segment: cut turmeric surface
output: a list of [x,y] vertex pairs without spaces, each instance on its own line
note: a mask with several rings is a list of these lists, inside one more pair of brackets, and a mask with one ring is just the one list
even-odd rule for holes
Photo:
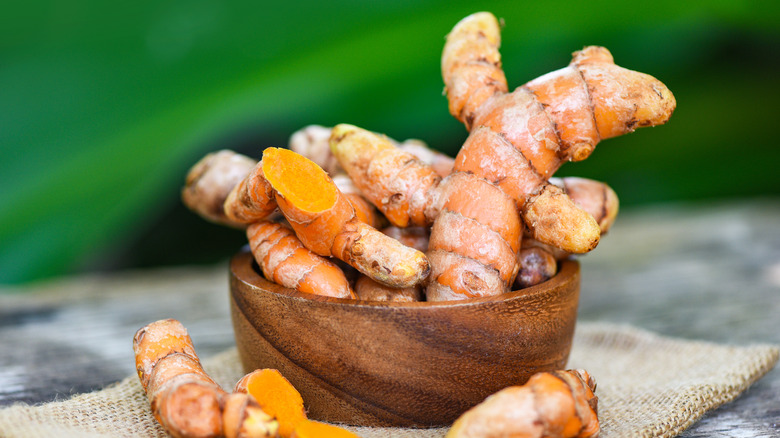
[[256,166],[257,161],[229,150],[221,150],[206,155],[190,168],[186,176],[185,185],[181,194],[183,203],[191,210],[209,221],[242,229],[246,224],[231,219],[225,214],[224,203],[233,188],[241,182],[252,170]]
[[293,231],[285,225],[273,222],[260,221],[249,226],[246,232],[252,254],[267,279],[280,285],[302,292],[325,296],[340,298],[356,298],[352,290],[346,277],[339,267],[322,257],[305,248]]
[[300,394],[278,370],[272,369],[258,369],[244,376],[236,385],[234,391],[249,394],[263,410],[277,419],[279,426],[279,433],[282,438],[290,438],[298,425],[307,420],[303,399]]
[[186,330],[179,321],[168,319],[154,322],[138,330],[133,339],[136,367],[142,386],[150,401],[153,415],[168,433],[175,437],[185,438],[231,436],[225,432],[238,434],[233,436],[274,437],[279,425],[273,418],[264,412],[252,401],[237,399],[231,401],[229,411],[223,411],[229,395],[205,373],[196,354],[191,340]]
[[521,289],[536,285],[548,280],[554,276],[557,272],[557,260],[550,251],[537,247],[529,246],[523,248],[518,256],[520,268],[514,283],[514,289]]
[[584,370],[562,370],[545,373],[539,373],[531,377],[525,385],[506,388],[490,396],[484,401],[459,417],[447,434],[447,438],[479,438],[518,437],[539,438],[546,437],[579,438],[597,437],[600,429],[597,414],[597,398],[594,393],[596,386],[594,379]]
[[264,151],[262,163],[265,178],[276,192],[276,202],[304,246],[321,256],[333,256],[352,266],[362,273],[381,283],[396,287],[409,287],[419,283],[426,278],[430,270],[428,260],[422,252],[407,247],[357,219],[354,209],[348,200],[338,189],[324,170],[303,156],[287,149],[269,148]]
[[291,438],[360,438],[356,434],[335,425],[328,424],[310,420],[308,420],[299,424],[296,428]]

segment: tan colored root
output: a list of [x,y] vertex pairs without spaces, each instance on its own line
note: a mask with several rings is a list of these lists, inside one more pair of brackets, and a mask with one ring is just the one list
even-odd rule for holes
[[237,228],[245,228],[245,223],[233,221],[225,215],[224,203],[232,189],[238,184],[250,173],[257,163],[257,161],[243,155],[227,150],[221,150],[206,155],[193,166],[187,174],[184,187],[181,194],[183,203],[192,211],[209,221]]
[[557,261],[551,253],[541,248],[535,247],[523,247],[518,257],[520,268],[514,283],[514,287],[516,290],[534,286],[550,279],[557,273]]
[[608,185],[602,182],[584,178],[572,177],[567,177],[563,178],[551,178],[549,182],[563,189],[576,205],[594,217],[600,228],[602,235],[607,233],[616,219],[619,209],[619,200],[617,195],[613,189]]
[[275,211],[277,207],[273,189],[267,181],[263,172],[263,164],[261,160],[250,173],[233,188],[226,199],[223,207],[225,215],[232,221],[236,223],[249,224],[266,219]]
[[457,419],[447,434],[447,438],[493,438],[514,436],[532,438],[552,437],[571,438],[588,438],[597,437],[599,433],[599,425],[597,415],[597,398],[594,394],[595,382],[585,370],[568,370],[535,374],[525,385],[509,387],[494,394],[478,405],[469,410]]

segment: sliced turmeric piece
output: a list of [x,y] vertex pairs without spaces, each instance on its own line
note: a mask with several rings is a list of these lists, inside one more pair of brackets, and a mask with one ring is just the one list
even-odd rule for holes
[[265,178],[276,193],[276,202],[304,246],[321,256],[333,256],[345,262],[378,282],[395,287],[409,287],[419,283],[426,278],[430,270],[427,258],[422,252],[407,247],[359,220],[352,205],[336,186],[324,170],[303,156],[287,149],[269,148],[264,151],[262,163]]
[[263,410],[277,419],[279,426],[279,433],[282,438],[290,438],[298,425],[307,420],[303,400],[300,394],[278,370],[272,369],[258,369],[244,376],[236,385],[234,392],[245,392],[253,398]]

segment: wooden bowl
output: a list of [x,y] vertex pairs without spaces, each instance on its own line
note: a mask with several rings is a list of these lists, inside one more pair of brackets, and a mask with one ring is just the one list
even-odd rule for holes
[[369,426],[403,426],[426,427],[451,424],[461,413],[505,386],[523,384],[533,373],[564,368],[571,348],[579,295],[579,264],[575,261],[564,261],[558,275],[543,284],[495,297],[452,302],[384,303],[322,297],[296,292],[266,281],[259,273],[250,253],[240,251],[230,262],[231,313],[239,355],[246,372],[261,368],[277,368],[301,393],[310,418],[331,422]]

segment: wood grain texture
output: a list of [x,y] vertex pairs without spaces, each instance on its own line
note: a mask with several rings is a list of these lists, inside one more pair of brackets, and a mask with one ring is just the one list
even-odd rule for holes
[[563,368],[568,358],[575,325],[579,292],[579,263],[572,261],[564,262],[560,273],[549,281],[535,287],[501,296],[450,303],[381,303],[319,297],[298,293],[267,282],[255,271],[250,254],[242,252],[231,261],[231,310],[239,353],[247,372],[259,368],[277,368],[289,379],[307,401],[308,414],[315,419],[357,425],[431,426],[449,424],[463,412],[489,395],[509,385],[523,383],[536,372]]

